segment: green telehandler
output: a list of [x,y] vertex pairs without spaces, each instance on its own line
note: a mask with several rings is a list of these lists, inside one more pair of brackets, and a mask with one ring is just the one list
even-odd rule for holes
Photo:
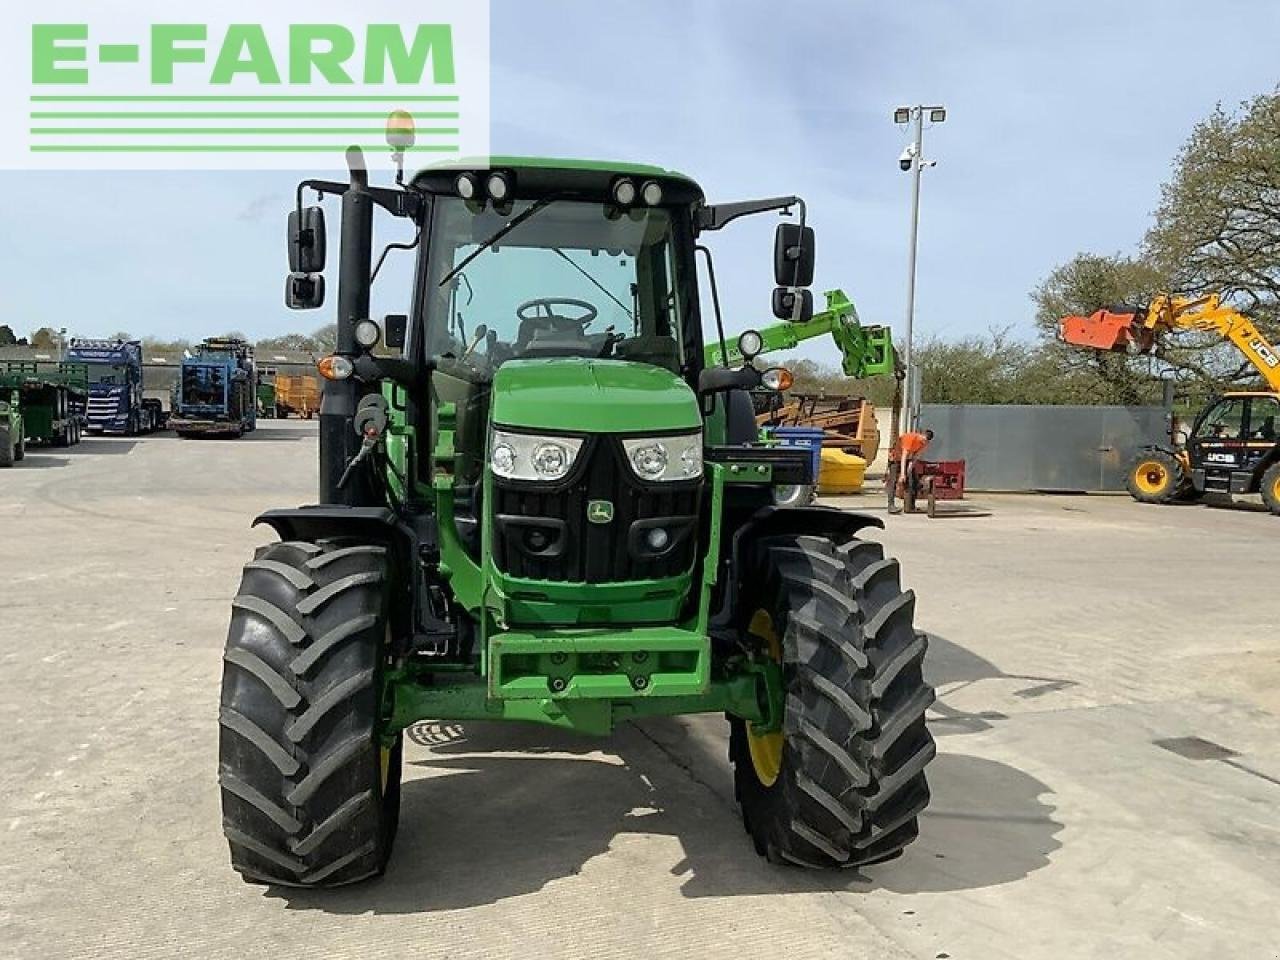
[[[232,608],[221,691],[219,768],[224,829],[234,867],[247,881],[319,888],[354,882],[383,872],[396,834],[404,730],[419,721],[523,720],[602,736],[627,719],[693,713],[724,714],[741,815],[757,851],[771,861],[818,868],[851,867],[895,858],[917,835],[917,818],[930,799],[924,770],[936,751],[924,717],[935,696],[921,675],[926,638],[913,629],[914,595],[900,586],[899,567],[865,531],[882,525],[876,518],[824,508],[778,509],[774,486],[812,481],[809,452],[758,443],[754,417],[731,414],[779,373],[755,367],[758,331],[737,337],[741,368],[707,362],[698,292],[700,268],[712,292],[720,356],[728,356],[710,252],[699,240],[743,215],[799,211],[776,229],[774,315],[802,326],[812,314],[813,234],[797,196],[711,206],[694,180],[662,168],[630,164],[505,157],[431,167],[395,187],[371,186],[360,150],[350,149],[348,181],[303,180],[289,222],[287,306],[312,309],[323,304],[326,231],[322,206],[304,206],[306,192],[342,197],[336,350],[317,364],[325,380],[320,412],[319,504],[259,515],[279,537],[247,563]],[[416,260],[409,314],[369,318],[374,210],[410,223]]]

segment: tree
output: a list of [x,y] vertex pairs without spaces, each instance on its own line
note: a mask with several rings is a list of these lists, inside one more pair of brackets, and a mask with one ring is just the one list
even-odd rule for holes
[[311,335],[299,333],[290,333],[274,337],[258,340],[255,345],[256,349],[260,351],[291,351],[315,353],[321,349],[315,338]]
[[336,323],[329,323],[313,331],[312,336],[316,343],[319,351],[324,352],[328,352],[336,349],[337,329]]
[[[1249,315],[1269,339],[1280,340],[1280,92],[1273,92],[1244,103],[1236,113],[1219,108],[1196,126],[1175,160],[1173,176],[1162,188],[1162,198],[1144,242],[1145,255],[1172,280],[1177,292],[1193,295],[1220,293]],[[1214,340],[1210,349],[1201,349],[1198,363],[1186,367],[1200,379],[1234,381],[1252,379],[1254,371],[1233,349]]]
[[11,346],[19,344],[18,339],[9,325],[0,325],[0,347]]
[[56,347],[58,335],[56,331],[48,327],[41,327],[33,332],[30,336],[30,345],[35,348],[50,350]]

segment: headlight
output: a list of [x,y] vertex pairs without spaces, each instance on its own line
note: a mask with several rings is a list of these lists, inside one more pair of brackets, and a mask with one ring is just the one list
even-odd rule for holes
[[763,349],[763,339],[760,333],[754,330],[747,330],[738,337],[738,347],[740,352],[745,360],[752,361]]
[[684,435],[625,439],[622,442],[627,459],[637,477],[643,480],[665,482],[700,478],[703,471],[702,456],[702,433]]
[[562,479],[568,475],[584,442],[582,438],[561,437],[521,434],[494,429],[490,446],[490,466],[496,475],[505,479],[552,482]]

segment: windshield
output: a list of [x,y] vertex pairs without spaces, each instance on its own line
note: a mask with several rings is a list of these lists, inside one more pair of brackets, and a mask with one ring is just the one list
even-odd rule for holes
[[127,368],[122,365],[115,365],[100,363],[89,363],[88,368],[88,382],[93,383],[100,383],[116,385],[122,385],[127,383]]
[[432,354],[470,364],[482,375],[514,357],[583,356],[640,360],[678,370],[684,357],[679,337],[683,315],[670,215],[660,208],[637,209],[620,215],[602,203],[560,200],[545,202],[490,247],[483,245],[531,207],[530,201],[518,201],[501,214],[488,207],[479,212],[459,198],[442,198],[436,201],[428,248],[425,307],[428,347]]
[[182,403],[189,405],[221,405],[224,400],[225,378],[225,368],[218,366],[201,366],[185,365],[182,370]]
[[1236,440],[1241,439],[1244,419],[1245,404],[1242,398],[1227,398],[1220,401],[1205,415],[1196,432],[1197,439],[1221,439]]

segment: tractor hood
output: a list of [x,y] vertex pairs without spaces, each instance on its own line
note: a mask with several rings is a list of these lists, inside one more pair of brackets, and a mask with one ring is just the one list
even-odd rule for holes
[[702,422],[695,395],[686,383],[667,369],[647,364],[615,360],[572,358],[509,360],[498,369],[493,379],[492,406],[494,424],[549,432],[644,433],[700,429]]

